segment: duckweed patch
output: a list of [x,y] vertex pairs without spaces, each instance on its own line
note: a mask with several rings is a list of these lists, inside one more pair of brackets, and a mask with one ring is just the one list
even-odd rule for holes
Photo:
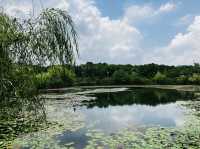
[[10,99],[5,101],[5,100],[1,101],[0,106],[0,148],[11,148],[12,141],[20,135],[32,132],[36,132],[36,131],[48,128],[50,124],[46,121],[46,117],[43,106],[44,102],[43,100],[38,100],[38,98],[32,98],[28,99]]
[[60,145],[60,141],[55,139],[56,136],[61,134],[66,131],[69,131],[74,132],[84,127],[83,118],[84,117],[80,114],[75,113],[67,108],[65,108],[65,104],[56,104],[57,101],[54,101],[54,104],[48,104],[47,119],[48,121],[52,123],[51,127],[48,128],[37,132],[28,134],[18,138],[13,141],[12,145],[13,147],[24,148],[38,149],[49,148],[59,149],[72,148],[73,144],[73,142],[64,145]]

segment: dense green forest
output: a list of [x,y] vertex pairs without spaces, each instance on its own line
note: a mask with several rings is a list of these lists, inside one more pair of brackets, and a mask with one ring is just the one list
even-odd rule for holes
[[91,62],[87,62],[86,64],[76,65],[78,66],[72,66],[66,65],[62,67],[60,65],[56,65],[47,67],[36,67],[37,71],[36,76],[36,81],[37,87],[41,89],[48,88],[57,88],[70,86],[75,85],[150,85],[154,84],[175,85],[187,85],[191,84],[198,85],[200,84],[200,65],[196,63],[194,65],[186,66],[171,66],[154,64],[136,65],[118,65],[102,63],[95,64]]

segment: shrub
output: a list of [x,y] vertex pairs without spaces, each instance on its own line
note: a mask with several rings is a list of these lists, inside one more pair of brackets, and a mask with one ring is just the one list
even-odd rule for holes
[[162,74],[162,73],[158,71],[153,78],[153,81],[155,81],[155,83],[160,84],[166,84],[166,82],[167,78],[165,74]]
[[50,88],[58,88],[72,86],[75,80],[75,76],[74,72],[68,69],[61,66],[53,66],[48,69],[47,72],[41,73],[36,75],[36,84],[39,89]]
[[176,82],[177,80],[177,84],[188,84],[188,77],[184,75],[179,75],[181,76],[177,77]]
[[200,74],[194,73],[190,78],[189,76],[189,81],[193,84],[198,84],[199,86],[200,82]]
[[129,83],[131,79],[128,73],[121,69],[116,71],[115,71],[112,76],[113,80],[114,83],[117,84],[128,84]]

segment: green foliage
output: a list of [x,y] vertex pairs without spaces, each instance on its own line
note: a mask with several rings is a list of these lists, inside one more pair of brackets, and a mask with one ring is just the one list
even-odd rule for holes
[[34,20],[29,20],[27,23],[27,29],[25,33],[28,36],[27,41],[23,48],[24,52],[29,54],[28,60],[35,64],[49,64],[47,63],[56,64],[74,64],[75,62],[75,56],[78,51],[77,35],[74,26],[74,24],[71,17],[65,11],[58,9],[50,8],[52,9],[47,9],[41,13],[39,17]]
[[139,75],[138,73],[134,72],[133,72],[129,75],[130,79],[130,84],[134,84],[138,85],[143,84],[151,84],[151,83],[150,79],[140,76]]
[[48,72],[41,73],[36,75],[36,81],[37,87],[42,89],[47,88],[58,88],[65,87],[73,85],[73,84],[75,80],[75,73],[70,70],[61,66],[52,66],[46,71]]
[[133,72],[130,74],[126,71],[122,69],[118,70],[116,70],[113,74],[111,78],[113,79],[113,83],[116,84],[145,84],[149,82],[148,79],[140,76],[135,72]]
[[[77,37],[73,22],[70,16],[66,12],[59,9],[45,9],[38,18],[34,19],[30,18],[29,20],[19,21],[15,18],[9,16],[4,13],[0,12],[0,98],[0,149],[5,142],[6,141],[10,141],[22,133],[32,132],[37,130],[46,119],[46,117],[42,101],[44,101],[38,97],[38,89],[35,85],[35,76],[38,70],[34,65],[38,65],[42,66],[52,64],[66,64],[73,65],[75,62],[75,56],[78,50]],[[55,83],[66,82],[70,83],[74,78],[74,74],[70,71],[60,68],[55,68],[54,72],[53,68],[49,70],[49,75],[52,82],[57,81],[56,77],[63,80]],[[68,78],[64,77],[68,75]]]
[[179,75],[181,76],[177,77],[177,81],[176,79],[177,84],[188,84],[188,77],[184,75]]
[[159,72],[157,72],[153,78],[153,79],[156,83],[161,84],[165,83],[166,79],[166,75]]
[[11,90],[12,92],[13,85],[11,81],[9,76],[11,76],[12,72],[12,62],[10,56],[9,58],[11,51],[9,51],[9,46],[11,46],[11,44],[14,44],[18,42],[18,35],[16,21],[12,19],[9,18],[6,14],[2,13],[0,13],[0,95],[2,99],[2,97],[6,97],[10,94],[12,94]]
[[194,84],[198,84],[199,86],[200,82],[200,74],[198,74],[194,73],[190,78],[189,76],[189,81],[193,82],[191,83]]
[[[137,65],[117,65],[102,63],[95,64],[91,62],[87,62],[89,63],[79,65],[75,67],[75,71],[77,78],[77,85],[102,85],[123,84],[138,84],[136,85],[145,84],[169,84],[173,85],[178,84],[184,85],[189,84],[198,84],[198,82],[189,80],[189,78],[191,78],[193,74],[199,74],[200,69],[198,64],[196,64],[192,66],[170,66],[153,64]],[[114,72],[115,74],[115,78],[113,78],[114,76]]]
[[116,71],[115,71],[112,76],[113,80],[115,84],[125,84],[129,83],[131,78],[130,77],[128,73],[121,69]]
[[38,64],[42,65],[51,64],[75,64],[75,55],[78,51],[77,37],[73,22],[70,16],[66,12],[59,9],[55,9],[47,9],[42,12],[38,18],[26,20],[21,23],[15,18],[10,17],[4,13],[0,13],[0,84],[1,92],[0,90],[1,97],[7,97],[7,92],[11,97],[25,95],[27,91],[31,93],[34,88],[34,82],[32,82],[34,73],[35,70],[30,70],[24,67],[30,64]]

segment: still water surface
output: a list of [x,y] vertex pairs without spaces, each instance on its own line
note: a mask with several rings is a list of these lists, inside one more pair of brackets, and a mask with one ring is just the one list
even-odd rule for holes
[[[189,92],[181,92],[174,90],[169,90],[146,88],[129,88],[124,90],[116,89],[116,92],[109,88],[102,91],[97,89],[93,90],[89,89],[86,91],[76,93],[89,97],[94,97],[96,98],[88,101],[82,101],[80,105],[73,108],[74,113],[79,113],[83,114],[84,118],[85,126],[89,126],[91,128],[99,130],[109,135],[111,135],[125,128],[132,127],[138,128],[142,126],[151,127],[151,126],[170,127],[174,127],[183,125],[184,121],[184,114],[186,109],[177,104],[177,102],[187,100],[192,98],[193,94]],[[72,132],[67,131],[56,137],[62,145],[68,142],[74,142],[76,148],[83,148],[86,144],[89,139],[86,135],[88,127],[84,127],[78,131],[72,133]]]
[[[131,128],[150,127],[154,126],[165,127],[177,127],[183,125],[185,116],[186,109],[178,104],[177,103],[181,101],[189,100],[193,98],[193,93],[189,92],[162,89],[144,88],[99,88],[93,89],[89,89],[79,90],[71,93],[71,94],[80,95],[80,99],[84,97],[80,104],[71,106],[66,105],[65,102],[66,99],[62,98],[53,100],[50,100],[51,104],[46,107],[46,111],[47,117],[51,120],[57,119],[55,120],[61,121],[65,119],[68,115],[69,110],[72,114],[71,118],[75,121],[80,118],[85,125],[79,129],[75,131],[64,130],[61,134],[54,135],[54,140],[57,141],[61,145],[73,142],[73,147],[78,148],[84,148],[89,140],[86,134],[89,129],[99,130],[108,135],[111,135],[117,132],[126,128]],[[64,96],[69,93],[61,93],[58,95],[52,94],[56,99],[59,95]],[[88,98],[89,100],[84,100]]]

